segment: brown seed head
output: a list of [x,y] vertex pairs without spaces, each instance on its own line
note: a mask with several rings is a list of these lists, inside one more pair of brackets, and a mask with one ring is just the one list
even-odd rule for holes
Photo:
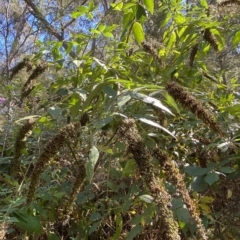
[[173,97],[175,101],[180,103],[186,108],[190,110],[194,115],[200,119],[213,130],[213,131],[222,136],[226,136],[226,135],[222,130],[219,124],[214,120],[212,116],[208,111],[204,109],[203,105],[193,96],[182,88],[181,86],[176,83],[172,81],[166,85],[166,89],[169,94]]

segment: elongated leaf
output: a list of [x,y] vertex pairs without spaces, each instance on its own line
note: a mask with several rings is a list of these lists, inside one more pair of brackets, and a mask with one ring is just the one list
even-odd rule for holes
[[154,10],[154,0],[143,0],[144,4],[149,12],[152,14],[153,14]]
[[176,15],[175,20],[177,24],[183,24],[186,20],[186,19],[184,15],[179,13],[179,14]]
[[89,231],[89,235],[97,230],[99,226],[101,223],[101,221],[97,221],[99,222],[95,222],[91,227]]
[[132,27],[133,33],[135,38],[138,43],[142,43],[145,39],[144,32],[141,24],[137,22],[136,21],[133,25],[133,29]]
[[94,89],[89,93],[89,95],[86,100],[84,104],[83,105],[83,109],[84,109],[88,108],[91,104],[91,102],[93,99],[95,97],[100,93],[102,89],[105,84],[103,83],[99,83],[101,84],[96,85]]
[[87,180],[89,180],[89,182],[91,182],[94,172],[94,168],[97,162],[99,156],[99,152],[97,148],[94,146],[93,146],[90,151],[89,155],[89,159],[88,161],[85,165],[86,170]]
[[139,225],[135,225],[137,226],[134,226],[128,234],[126,238],[126,240],[131,240],[135,238],[138,234],[142,232],[143,228],[143,226]]
[[132,98],[138,99],[146,103],[151,104],[154,106],[159,108],[172,115],[174,115],[170,110],[161,103],[162,102],[156,99],[145,95],[140,93],[132,92],[130,94]]
[[13,211],[13,216],[17,218],[19,222],[14,223],[19,227],[19,228],[28,232],[29,233],[42,233],[42,227],[40,223],[40,220],[36,217],[31,216],[22,211],[18,210],[14,212]]
[[232,42],[235,48],[237,48],[240,42],[240,30],[238,30],[235,34],[232,40]]
[[95,62],[105,69],[107,72],[108,69],[104,63],[98,59],[94,57],[95,58],[93,58]]
[[69,104],[71,115],[72,113],[73,118],[74,118],[78,115],[80,107],[80,99],[81,101],[79,94],[75,93],[71,96],[71,98]]
[[16,123],[29,119],[35,118],[39,118],[41,116],[39,115],[30,115],[32,116],[28,116],[20,119],[14,122]]
[[224,111],[225,111],[232,115],[233,116],[239,116],[240,112],[240,104],[235,104],[237,105],[230,106],[225,108]]
[[170,135],[174,138],[176,138],[172,133],[165,128],[160,125],[159,124],[148,119],[143,118],[139,118],[139,120],[147,124],[158,128],[164,131]]
[[115,217],[116,229],[114,234],[112,238],[112,240],[116,240],[120,239],[120,237],[122,230],[123,224],[123,220],[121,214],[117,214]]
[[200,2],[201,6],[202,6],[206,9],[210,8],[209,7],[208,4],[206,0],[200,0]]
[[139,198],[143,201],[147,203],[152,203],[154,199],[152,196],[148,195],[141,195]]

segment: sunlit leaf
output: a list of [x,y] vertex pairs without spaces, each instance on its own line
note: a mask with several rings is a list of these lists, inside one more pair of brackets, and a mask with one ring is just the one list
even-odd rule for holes
[[123,6],[123,2],[118,2],[120,3],[112,3],[110,4],[113,9],[117,11],[121,11]]
[[94,146],[93,146],[90,151],[89,155],[89,159],[85,165],[87,178],[88,181],[91,182],[94,172],[94,168],[97,162],[99,156],[99,152],[97,148]]
[[175,20],[177,24],[183,24],[186,20],[185,16],[184,15],[179,13],[180,14],[178,14],[175,16]]
[[227,112],[233,116],[239,116],[240,114],[240,104],[235,104],[235,105],[224,108],[224,111]]
[[15,121],[15,123],[16,123],[26,120],[34,118],[38,118],[41,116],[39,115],[32,115],[22,118],[18,119],[20,120]]
[[172,115],[174,115],[169,109],[162,104],[162,102],[156,99],[145,95],[140,93],[134,92],[130,92],[131,97],[137,99],[138,99],[148,104],[152,104],[154,106],[159,108]]
[[170,135],[174,138],[176,138],[173,133],[172,133],[168,130],[157,123],[152,121],[148,119],[143,118],[139,118],[140,121],[145,123],[154,127],[156,127],[164,131]]
[[147,203],[152,203],[154,199],[152,196],[148,195],[141,195],[139,198],[143,201]]
[[72,62],[78,67],[81,65],[82,61],[83,60],[73,60]]
[[81,101],[80,103],[80,98],[79,94],[75,93],[71,96],[69,103],[69,107],[71,114],[73,117],[74,119],[79,113],[80,105]]
[[149,12],[152,14],[153,14],[154,10],[154,0],[143,0],[144,4]]
[[200,2],[201,6],[202,6],[206,9],[210,8],[209,7],[208,4],[206,0],[200,0]]
[[237,48],[239,46],[240,40],[240,30],[238,30],[235,34],[233,38],[232,37],[232,42],[235,48]]
[[144,32],[142,26],[139,22],[136,22],[134,23],[132,28],[133,32],[135,38],[138,43],[142,43],[145,39]]
[[129,93],[125,93],[121,95],[118,97],[117,103],[119,107],[121,107],[125,105],[131,98],[130,94]]

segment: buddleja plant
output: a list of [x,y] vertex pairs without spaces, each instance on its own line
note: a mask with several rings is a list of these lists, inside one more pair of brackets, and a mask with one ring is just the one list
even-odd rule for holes
[[[221,184],[220,176],[231,173],[232,178],[238,173],[238,167],[233,161],[225,159],[238,153],[238,147],[231,139],[228,113],[234,116],[234,121],[238,121],[234,106],[226,106],[227,101],[220,106],[228,112],[222,113],[218,106],[217,91],[221,90],[221,81],[209,74],[206,59],[208,55],[220,53],[224,46],[224,38],[220,32],[222,22],[214,20],[207,2],[203,1],[198,5],[185,5],[181,2],[173,1],[165,1],[154,7],[154,1],[120,2],[112,4],[108,14],[119,13],[122,19],[122,24],[106,25],[103,18],[89,34],[76,34],[62,47],[63,42],[51,42],[41,47],[46,48],[34,58],[40,59],[46,52],[51,55],[52,62],[41,62],[32,69],[32,65],[26,59],[14,68],[11,77],[23,68],[32,71],[19,93],[21,105],[27,104],[30,96],[41,94],[41,89],[34,80],[53,66],[63,75],[54,78],[46,85],[50,98],[37,103],[35,114],[23,119],[15,138],[13,155],[8,173],[5,173],[5,182],[10,178],[14,183],[13,190],[21,196],[18,204],[12,204],[5,213],[15,225],[20,233],[37,238],[60,239],[140,239],[181,239],[182,233],[186,236],[194,235],[199,239],[207,239],[211,236],[217,216],[214,203],[218,189]],[[148,19],[147,14],[164,14],[165,18],[159,24],[166,29],[160,42],[156,44],[145,32],[144,25]],[[103,36],[108,43],[102,59],[93,56],[88,48],[89,43]],[[95,8],[92,1],[88,6],[82,6],[72,13],[72,19],[84,15],[88,18],[92,18]],[[69,57],[70,52],[76,52],[76,60]],[[237,31],[234,36],[234,43],[239,42]],[[36,140],[39,144],[38,152],[34,151]]]

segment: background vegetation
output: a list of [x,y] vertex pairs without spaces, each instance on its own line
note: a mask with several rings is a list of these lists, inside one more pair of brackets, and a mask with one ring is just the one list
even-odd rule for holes
[[1,107],[0,166],[1,197],[0,204],[0,239],[46,239],[50,240],[69,239],[164,239],[240,239],[239,223],[240,213],[240,168],[240,137],[239,48],[240,38],[239,19],[240,2],[236,0],[218,2],[205,0],[195,1],[143,0],[139,1],[49,0],[3,0],[0,4],[0,68],[1,90],[0,103]]

